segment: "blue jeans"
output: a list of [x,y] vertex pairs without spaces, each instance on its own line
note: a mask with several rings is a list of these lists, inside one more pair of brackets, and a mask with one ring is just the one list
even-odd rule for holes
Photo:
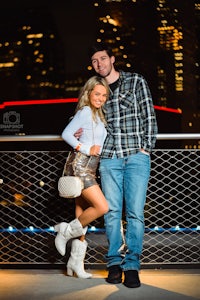
[[[140,152],[125,158],[119,158],[115,157],[111,159],[101,159],[99,168],[102,188],[104,194],[109,204],[109,211],[104,217],[106,234],[108,241],[108,251],[106,257],[108,267],[119,264],[123,271],[130,270],[140,270],[140,258],[142,251],[144,232],[144,208],[146,200],[146,195],[150,173],[150,156]],[[123,213],[124,211],[125,215],[126,226],[125,235],[126,252],[122,251],[123,245],[124,244],[122,223]]]

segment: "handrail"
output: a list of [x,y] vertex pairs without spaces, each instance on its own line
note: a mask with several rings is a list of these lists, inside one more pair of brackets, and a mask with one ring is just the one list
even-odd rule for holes
[[[2,135],[0,137],[0,142],[7,142],[26,141],[63,141],[62,137],[59,135],[4,135],[6,136]],[[157,140],[175,140],[194,139],[200,139],[200,133],[170,133],[168,134],[157,134]]]
[[200,133],[173,133],[175,134],[170,133],[168,134],[158,134],[157,137],[158,140],[175,140],[192,139],[200,139]]
[[6,135],[4,136],[0,136],[0,142],[4,142],[21,141],[61,141],[63,140],[61,136],[59,135],[14,135],[12,136]]

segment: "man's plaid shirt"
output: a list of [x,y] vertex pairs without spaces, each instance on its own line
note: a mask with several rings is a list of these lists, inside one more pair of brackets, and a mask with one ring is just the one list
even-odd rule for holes
[[120,158],[128,156],[137,152],[142,148],[146,151],[150,153],[155,146],[157,131],[157,123],[151,93],[147,83],[143,76],[139,74],[120,71],[118,88],[115,89],[114,93],[111,92],[109,100],[105,103],[104,108],[107,121],[107,129],[108,133],[105,141],[101,155],[102,158],[111,158],[114,153]]

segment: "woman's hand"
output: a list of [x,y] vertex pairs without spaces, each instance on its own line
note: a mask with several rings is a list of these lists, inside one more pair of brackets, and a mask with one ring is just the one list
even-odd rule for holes
[[100,150],[101,146],[99,145],[93,145],[90,149],[90,155],[97,156],[101,155],[100,154]]

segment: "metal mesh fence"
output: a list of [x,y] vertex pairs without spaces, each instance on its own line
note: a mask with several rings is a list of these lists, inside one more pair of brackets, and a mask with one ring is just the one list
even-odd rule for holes
[[[67,244],[67,253],[66,257],[61,257],[55,248],[54,243],[55,233],[51,227],[62,220],[71,221],[74,217],[74,200],[59,197],[57,189],[58,179],[61,175],[64,164],[68,151],[0,151],[1,172],[0,181],[0,205],[1,219],[0,228],[0,264],[61,264],[66,263],[69,255],[70,243]],[[157,264],[200,264],[200,258],[200,157],[200,150],[163,149],[161,150],[154,150],[151,157],[152,161],[152,166],[145,210],[145,232],[143,252],[141,260],[142,265]],[[87,235],[88,247],[85,264],[91,267],[105,264],[104,256],[107,250],[107,243],[104,230],[103,217],[90,224]]]

